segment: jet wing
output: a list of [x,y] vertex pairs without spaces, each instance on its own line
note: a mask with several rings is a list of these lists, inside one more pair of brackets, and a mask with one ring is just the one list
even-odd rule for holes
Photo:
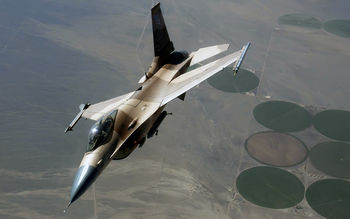
[[116,109],[123,103],[132,96],[134,92],[130,92],[130,93],[125,94],[108,100],[94,104],[91,105],[83,112],[82,117],[87,119],[96,120],[100,119],[103,116],[111,112]]
[[92,120],[98,120],[103,116],[115,110],[134,94],[134,92],[130,92],[130,93],[125,94],[105,101],[94,104],[83,104],[79,105],[80,111],[66,129],[65,132],[72,131],[74,127],[81,117]]
[[241,58],[244,52],[245,52],[244,47],[243,49],[212,62],[193,70],[186,73],[176,78],[169,83],[166,93],[163,98],[161,105],[162,106],[189,90],[220,71],[224,68]]

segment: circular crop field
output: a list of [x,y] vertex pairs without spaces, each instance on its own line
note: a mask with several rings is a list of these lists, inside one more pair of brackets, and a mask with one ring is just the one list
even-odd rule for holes
[[304,143],[295,137],[291,135],[283,133],[273,132],[263,132],[257,133],[251,136],[247,139],[245,144],[248,154],[258,161],[265,164],[282,167],[293,166],[298,164],[304,161],[307,157],[308,151]]
[[322,24],[320,20],[314,17],[308,15],[302,14],[285,14],[287,15],[283,15],[278,18],[278,23],[281,25],[295,26],[298,27],[313,29],[320,29],[322,26]]
[[304,197],[304,186],[298,178],[292,174],[284,170],[278,168],[272,167],[260,166],[262,167],[256,167],[243,171],[238,177],[236,181],[236,185],[239,192],[244,198],[253,203],[257,205],[269,208],[278,209],[288,208],[297,205]]
[[253,111],[254,116],[257,121],[264,126],[270,129],[281,132],[287,132],[300,131],[305,129],[311,125],[312,118],[309,112],[302,107],[296,104],[288,102],[280,101],[270,101],[259,104],[255,107]]
[[251,91],[257,87],[259,83],[259,78],[253,73],[249,71],[241,68],[235,76],[231,67],[226,67],[228,68],[225,68],[220,72],[207,79],[208,83],[213,87],[222,91],[227,92],[238,93]]
[[317,130],[322,134],[330,138],[341,141],[350,141],[350,113],[349,111],[337,110],[327,110],[319,113],[314,116],[313,120],[313,124],[316,130]]
[[321,180],[314,183],[310,185],[306,192],[305,196],[307,201],[312,208],[318,213],[323,216],[329,219],[342,219],[349,218],[350,212],[350,182],[344,180],[334,179],[324,179],[326,180]]
[[350,36],[350,20],[331,20],[324,23],[324,29],[328,32],[342,37],[349,38]]
[[325,173],[332,176],[343,178],[350,178],[350,169],[349,171],[350,163],[350,144],[342,142],[325,142],[318,144],[311,149],[310,154],[310,159],[312,163],[316,168]]

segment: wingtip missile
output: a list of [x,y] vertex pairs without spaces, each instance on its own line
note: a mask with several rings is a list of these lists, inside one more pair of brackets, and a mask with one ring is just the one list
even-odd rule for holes
[[234,75],[236,75],[240,67],[247,52],[249,47],[250,47],[251,43],[252,42],[248,42],[247,44],[243,46],[241,55],[240,56],[235,63],[233,67]]
[[69,132],[67,131],[72,131],[73,129],[73,128],[79,120],[84,112],[91,104],[87,103],[85,104],[81,104],[79,107],[80,111],[77,115],[65,130],[65,133]]

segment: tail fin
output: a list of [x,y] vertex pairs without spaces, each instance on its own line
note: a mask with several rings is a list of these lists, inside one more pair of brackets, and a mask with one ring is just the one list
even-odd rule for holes
[[164,20],[160,7],[160,3],[157,3],[152,9],[152,23],[153,33],[154,51],[154,55],[157,56],[165,56],[169,54],[173,51],[174,51],[174,47],[172,42],[169,37]]

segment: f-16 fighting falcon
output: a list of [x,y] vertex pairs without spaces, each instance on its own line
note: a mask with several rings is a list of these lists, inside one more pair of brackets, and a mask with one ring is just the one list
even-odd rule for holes
[[160,2],[151,8],[154,50],[154,57],[151,65],[148,70],[139,81],[140,86],[135,91],[101,102],[94,104],[84,104],[80,105],[80,111],[64,132],[71,131],[81,117],[96,121],[89,132],[87,148],[76,174],[72,187],[69,204],[67,208],[83,194],[96,179],[112,160],[118,160],[126,158],[137,147],[141,147],[147,139],[157,134],[158,128],[164,119],[168,114],[164,109],[167,103],[176,98],[184,100],[186,92],[192,88],[210,77],[234,62],[233,72],[237,73],[244,57],[250,44],[245,45],[242,49],[217,60],[187,72],[188,67],[203,61],[227,50],[229,45],[225,44],[202,48],[189,54],[187,51],[175,51],[173,44],[170,40],[160,7]]

